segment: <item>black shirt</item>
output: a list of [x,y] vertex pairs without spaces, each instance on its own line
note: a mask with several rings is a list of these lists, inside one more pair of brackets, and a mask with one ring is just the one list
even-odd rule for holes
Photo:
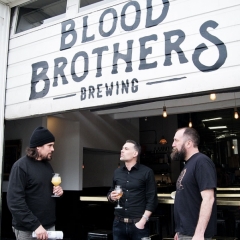
[[124,208],[120,209],[115,209],[115,215],[126,218],[141,218],[145,211],[146,210],[153,212],[156,208],[158,204],[157,194],[157,190],[153,171],[149,168],[143,165],[136,163],[131,169],[130,171],[124,166],[115,170],[114,174],[112,187],[109,191],[108,195],[113,191],[116,185],[121,185],[123,190],[123,195],[120,199],[120,205]]
[[47,161],[38,161],[26,156],[15,162],[12,168],[10,176],[7,194],[7,201],[8,207],[13,216],[12,224],[17,230],[28,231],[35,231],[41,224],[45,228],[49,228],[55,225],[55,198],[51,197],[53,190],[53,186],[51,182],[53,170],[49,162]]
[[199,215],[202,199],[201,192],[208,189],[214,189],[215,195],[215,199],[212,210],[212,213],[205,232],[205,238],[209,238],[215,235],[216,231],[216,224],[217,220],[216,213],[216,194],[217,180],[215,166],[211,159],[210,159],[205,155],[201,153],[196,153],[187,161],[177,181],[176,188],[176,192],[174,206],[174,213],[176,228],[175,226],[175,231],[188,236],[193,236],[198,222]]

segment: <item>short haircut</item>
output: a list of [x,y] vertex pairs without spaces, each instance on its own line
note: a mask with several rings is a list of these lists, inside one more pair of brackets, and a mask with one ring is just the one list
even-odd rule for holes
[[184,128],[183,128],[177,130],[185,129],[184,133],[182,134],[185,136],[190,140],[193,142],[193,146],[196,147],[198,147],[200,142],[200,137],[198,133],[194,128],[186,127]]
[[140,156],[141,152],[141,148],[140,144],[133,140],[127,140],[126,143],[132,143],[134,145],[134,149],[138,152],[138,159]]

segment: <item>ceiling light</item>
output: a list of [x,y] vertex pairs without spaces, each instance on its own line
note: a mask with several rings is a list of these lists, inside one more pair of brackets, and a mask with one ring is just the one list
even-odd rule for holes
[[234,109],[234,118],[237,119],[239,118],[238,112],[236,106]]
[[206,119],[202,120],[202,122],[213,121],[222,119],[222,117],[218,117],[216,118]]
[[237,109],[236,104],[235,91],[234,93],[235,106],[234,109],[234,118],[236,119],[240,118],[239,117]]
[[210,100],[214,101],[216,99],[216,95],[217,94],[213,93],[211,94],[210,95]]
[[191,128],[192,127],[191,114],[190,112],[189,117],[189,127]]
[[166,106],[164,104],[163,109],[163,117],[166,118],[167,116]]
[[224,129],[228,127],[226,126],[216,126],[212,127],[207,127],[210,129]]

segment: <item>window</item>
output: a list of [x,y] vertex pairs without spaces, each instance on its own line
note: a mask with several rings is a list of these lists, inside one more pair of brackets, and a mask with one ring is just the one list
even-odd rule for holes
[[32,0],[29,4],[29,1],[26,5],[19,7],[19,9],[17,25],[16,33],[19,33],[36,27],[48,22],[55,20],[64,16],[66,12],[66,8],[67,0]]
[[105,0],[80,0],[80,9],[88,6],[99,2],[103,2]]

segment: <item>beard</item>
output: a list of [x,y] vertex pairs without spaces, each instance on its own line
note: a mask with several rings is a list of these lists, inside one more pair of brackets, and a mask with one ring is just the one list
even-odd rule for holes
[[170,156],[173,161],[178,161],[185,160],[186,156],[186,148],[182,145],[181,149],[178,151],[177,149],[173,149],[171,154]]
[[52,159],[52,153],[45,155],[40,155],[40,156],[43,162],[44,161],[51,161]]

